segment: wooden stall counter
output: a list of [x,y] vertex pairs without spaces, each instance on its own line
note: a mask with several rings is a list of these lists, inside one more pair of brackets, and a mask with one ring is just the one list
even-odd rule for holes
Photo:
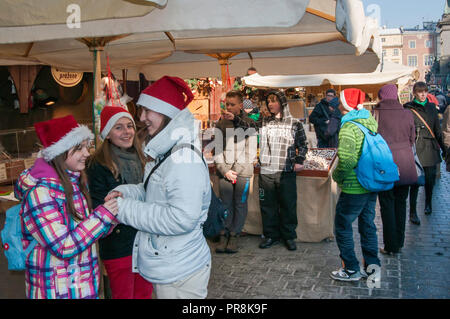
[[[332,179],[332,174],[337,164],[337,149],[310,149],[308,152],[304,170],[297,173],[297,211],[298,225],[296,230],[297,236],[297,241],[308,242],[319,242],[325,239],[329,239],[334,238],[334,223],[335,209],[339,193],[337,185]],[[251,180],[248,201],[248,213],[243,232],[256,235],[262,234],[262,222],[259,201],[259,169],[255,168],[255,174]],[[210,176],[213,183],[214,191],[219,195],[218,178],[215,174],[214,165],[210,164]]]

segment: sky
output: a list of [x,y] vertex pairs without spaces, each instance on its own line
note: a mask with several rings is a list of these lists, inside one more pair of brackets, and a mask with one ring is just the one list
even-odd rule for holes
[[446,0],[362,0],[367,16],[379,13],[381,19],[380,26],[386,25],[387,28],[394,28],[402,26],[406,28],[411,28],[417,25],[422,26],[422,21],[438,21],[442,16],[444,9]]

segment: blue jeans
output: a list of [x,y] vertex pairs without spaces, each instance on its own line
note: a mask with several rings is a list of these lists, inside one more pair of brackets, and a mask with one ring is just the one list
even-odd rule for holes
[[335,223],[335,231],[336,241],[340,252],[340,256],[344,263],[344,267],[349,270],[355,271],[359,271],[359,263],[356,257],[354,247],[352,223],[358,218],[358,228],[360,235],[361,246],[364,259],[364,266],[375,264],[380,265],[380,261],[378,257],[378,247],[377,230],[374,222],[377,193],[357,194],[349,194],[341,192],[336,208]]

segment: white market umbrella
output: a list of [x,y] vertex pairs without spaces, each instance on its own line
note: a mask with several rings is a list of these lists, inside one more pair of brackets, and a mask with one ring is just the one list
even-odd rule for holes
[[[380,47],[378,27],[373,19],[365,17],[361,0],[250,0],[246,1],[226,0],[169,0],[156,2],[166,4],[140,17],[95,19],[82,22],[80,28],[68,28],[66,23],[19,25],[0,24],[0,61],[8,65],[42,64],[54,66],[60,69],[89,72],[100,68],[97,50],[107,50],[113,72],[128,68],[130,79],[137,79],[140,71],[152,80],[166,74],[187,78],[199,76],[216,76],[220,73],[223,80],[228,65],[231,75],[242,75],[250,65],[260,68],[262,73],[273,68],[288,74],[295,74],[302,71],[311,73],[323,68],[329,73],[356,72],[369,72],[374,70],[379,63]],[[94,64],[86,45],[90,47],[97,59]],[[106,0],[100,0],[108,11],[110,6]],[[20,15],[22,11],[17,6],[14,15]],[[5,13],[0,9],[0,23]],[[195,69],[187,68],[195,65]],[[106,67],[103,60],[102,68]],[[50,9],[47,14],[52,14]]]
[[257,73],[242,78],[245,85],[258,88],[287,88],[320,86],[330,84],[335,86],[340,85],[364,85],[390,83],[398,84],[400,86],[404,86],[410,81],[418,79],[420,74],[417,68],[405,66],[391,62],[385,61],[382,66],[381,63],[374,72],[368,73],[329,74],[294,75],[274,75],[262,76]]
[[[372,19],[365,17],[362,2],[358,0],[251,0],[243,2],[232,0],[167,0],[167,6],[153,10],[144,16],[118,19],[103,19],[83,22],[80,28],[70,29],[64,24],[55,24],[24,26],[0,26],[0,61],[15,64],[33,63],[51,65],[65,70],[92,71],[91,56],[84,43],[100,43],[105,45],[111,60],[112,70],[130,69],[145,73],[150,79],[154,79],[153,74],[187,74],[181,77],[210,76],[219,74],[216,59],[205,54],[231,56],[230,75],[243,73],[251,64],[262,70],[279,67],[283,73],[299,74],[299,69],[309,73],[318,68],[325,68],[331,73],[374,71],[378,63],[380,50],[377,26]],[[193,72],[192,68],[184,68],[192,63],[200,72]],[[0,21],[3,14],[0,10]]]

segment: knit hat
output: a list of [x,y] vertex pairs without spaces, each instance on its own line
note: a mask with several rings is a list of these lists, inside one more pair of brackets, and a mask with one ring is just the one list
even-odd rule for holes
[[346,110],[350,111],[355,110],[359,110],[363,109],[363,105],[365,98],[365,93],[359,89],[353,88],[349,88],[351,89],[344,89],[340,94],[340,99],[343,106]]
[[243,109],[254,109],[255,107],[255,106],[252,101],[248,99],[244,99],[243,102]]
[[71,114],[64,117],[36,123],[34,125],[36,133],[44,148],[41,152],[43,158],[48,162],[57,156],[69,150],[73,147],[80,144],[85,140],[89,139],[90,140],[94,139],[94,135],[88,127],[83,125],[79,125]]
[[192,101],[194,97],[189,87],[183,79],[176,77],[164,76],[143,90],[138,100],[137,104],[159,113],[163,114],[171,118],[175,117],[179,112],[186,108],[187,105]]
[[386,84],[380,89],[378,93],[378,98],[379,96],[380,100],[397,100],[398,98],[398,93],[396,85],[392,84]]
[[100,115],[100,119],[101,127],[100,125],[101,138],[105,139],[114,125],[120,118],[125,117],[129,118],[133,123],[134,126],[135,124],[134,120],[132,116],[128,111],[121,107],[115,106],[105,106],[102,111]]

